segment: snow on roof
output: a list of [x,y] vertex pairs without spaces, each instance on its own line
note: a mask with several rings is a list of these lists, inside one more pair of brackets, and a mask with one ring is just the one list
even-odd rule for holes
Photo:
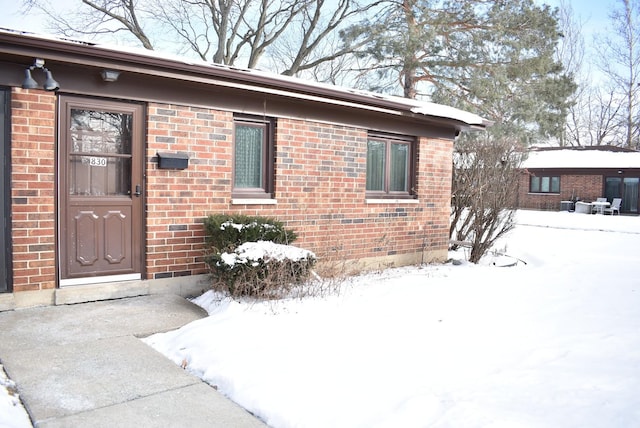
[[485,128],[492,123],[478,115],[459,109],[448,106],[420,100],[416,100],[362,90],[338,86],[260,70],[243,68],[207,62],[200,59],[195,59],[164,52],[148,50],[143,48],[108,44],[68,38],[45,34],[40,34],[4,28],[0,28],[0,33],[15,34],[31,38],[47,40],[63,43],[88,46],[93,48],[133,54],[141,57],[154,58],[186,65],[209,67],[215,69],[233,70],[258,77],[262,77],[274,82],[291,83],[306,87],[311,91],[315,88],[347,96],[352,95],[369,98],[374,102],[378,100],[391,102],[403,106],[412,113],[454,120],[473,127]]
[[523,164],[524,168],[532,169],[537,168],[640,168],[640,152],[619,152],[600,150],[578,150],[567,149],[563,150],[553,150],[531,151]]
[[475,125],[483,127],[489,126],[493,123],[478,115],[446,105],[443,105],[425,101],[408,100],[411,101],[415,101],[416,105],[410,110],[414,113],[432,116],[452,118],[471,125]]

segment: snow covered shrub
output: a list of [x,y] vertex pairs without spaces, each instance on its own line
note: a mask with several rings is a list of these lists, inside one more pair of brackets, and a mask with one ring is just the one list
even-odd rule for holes
[[220,252],[232,250],[246,242],[266,241],[270,241],[281,244],[289,244],[295,241],[297,237],[294,231],[285,228],[281,222],[270,218],[255,216],[248,216],[237,214],[228,215],[226,214],[214,214],[207,217],[204,221],[204,225],[207,238],[207,244],[212,250]]
[[303,283],[309,276],[316,261],[315,255],[309,251],[288,245],[298,238],[294,232],[285,228],[281,222],[269,218],[254,216],[213,214],[206,218],[204,223],[207,236],[208,254],[205,259],[211,270],[214,279],[213,288],[219,291],[224,291],[233,296],[248,296],[260,298],[274,298],[285,296],[295,285]]
[[210,265],[215,275],[214,289],[228,292],[232,296],[247,296],[259,298],[277,298],[286,296],[296,284],[300,284],[307,280],[316,261],[315,253],[292,246],[266,241],[257,242],[247,242],[230,252],[215,253],[210,258]]

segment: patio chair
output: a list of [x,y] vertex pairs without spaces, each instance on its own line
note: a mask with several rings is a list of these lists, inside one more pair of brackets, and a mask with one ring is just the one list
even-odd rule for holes
[[[607,198],[605,197],[600,197],[596,199],[596,202],[607,202]],[[591,209],[591,213],[593,214],[598,212],[598,207],[595,205],[593,205]]]
[[610,207],[604,209],[605,214],[609,213],[609,214],[613,215],[617,212],[618,215],[620,215],[620,207],[622,199],[620,198],[614,198]]

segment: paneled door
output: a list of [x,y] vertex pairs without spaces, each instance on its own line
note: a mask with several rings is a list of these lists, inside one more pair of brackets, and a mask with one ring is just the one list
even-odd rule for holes
[[60,167],[59,171],[60,189],[60,261],[60,286],[123,280],[140,279],[142,274],[143,176],[143,163],[144,111],[142,105],[129,103],[73,97],[61,97],[60,110]]

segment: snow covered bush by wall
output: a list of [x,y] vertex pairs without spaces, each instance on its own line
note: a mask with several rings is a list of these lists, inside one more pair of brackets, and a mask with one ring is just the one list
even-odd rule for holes
[[248,296],[260,298],[275,298],[286,296],[293,287],[304,282],[309,276],[316,261],[315,253],[288,244],[296,238],[295,232],[285,229],[281,222],[262,217],[211,215],[205,221],[210,252],[206,260],[213,274],[213,286],[215,290],[226,292],[233,296]]
[[220,252],[232,250],[246,242],[266,241],[270,241],[281,244],[291,244],[296,240],[297,236],[293,230],[286,229],[282,223],[274,219],[265,217],[255,216],[249,216],[237,214],[228,215],[222,214],[212,214],[205,219],[204,224],[207,237],[207,244],[212,250]]
[[315,254],[310,251],[287,245],[266,241],[244,243],[232,252],[215,253],[211,258],[211,267],[217,280],[213,288],[222,288],[234,296],[247,296],[263,298],[276,298],[284,296],[296,285],[302,283],[309,277],[316,260]]

